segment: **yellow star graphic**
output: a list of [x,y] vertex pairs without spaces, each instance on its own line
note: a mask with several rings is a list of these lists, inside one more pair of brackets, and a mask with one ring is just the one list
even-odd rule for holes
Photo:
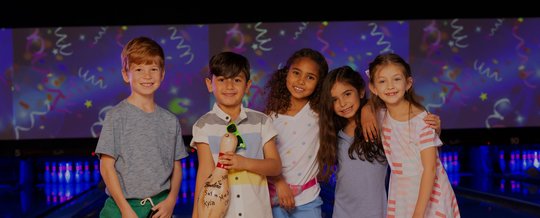
[[485,101],[487,98],[487,93],[481,93],[481,95],[479,96],[482,101]]
[[86,100],[84,104],[86,107],[87,108],[93,107],[92,106],[92,101],[90,100]]

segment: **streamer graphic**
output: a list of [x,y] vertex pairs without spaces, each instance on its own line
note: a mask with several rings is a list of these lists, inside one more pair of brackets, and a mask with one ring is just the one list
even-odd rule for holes
[[13,118],[13,123],[15,135],[15,139],[20,139],[20,131],[28,131],[34,128],[35,122],[35,116],[41,116],[47,114],[50,110],[51,109],[50,106],[49,101],[45,101],[44,105],[46,106],[46,110],[44,111],[32,111],[29,116],[30,118],[30,125],[29,127],[25,127],[17,125],[16,122],[15,118]]

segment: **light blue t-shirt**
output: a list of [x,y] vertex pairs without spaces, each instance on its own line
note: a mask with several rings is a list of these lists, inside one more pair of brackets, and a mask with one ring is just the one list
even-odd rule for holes
[[371,217],[376,218],[385,217],[387,201],[385,184],[385,180],[388,166],[386,162],[382,164],[377,161],[372,162],[359,160],[355,154],[355,160],[351,159],[348,154],[348,150],[354,139],[343,132],[339,130],[338,137],[338,144],[339,150],[338,154],[339,160],[339,168],[337,172],[336,179],[335,202],[333,212],[333,217],[340,218],[366,218]]

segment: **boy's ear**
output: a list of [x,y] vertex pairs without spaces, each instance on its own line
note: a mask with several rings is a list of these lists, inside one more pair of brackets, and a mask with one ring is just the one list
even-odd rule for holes
[[161,80],[159,81],[163,81],[165,76],[165,70],[163,70],[161,74]]
[[207,87],[209,93],[212,93],[213,89],[212,85],[212,81],[208,78],[205,78],[205,83]]
[[129,84],[130,80],[129,82],[129,76],[127,72],[123,69],[122,71],[122,75],[124,82]]
[[249,80],[248,79],[245,91],[244,95],[245,94],[249,94],[249,92],[252,82],[253,81]]

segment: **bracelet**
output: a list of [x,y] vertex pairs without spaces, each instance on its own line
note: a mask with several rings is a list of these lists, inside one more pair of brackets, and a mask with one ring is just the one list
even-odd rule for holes
[[224,164],[218,162],[216,166],[216,167],[224,169],[226,169]]
[[[216,166],[216,167],[224,169],[226,169],[224,164],[223,164],[219,162],[218,162]],[[223,152],[219,152],[218,156],[220,157],[224,155],[224,153]]]

